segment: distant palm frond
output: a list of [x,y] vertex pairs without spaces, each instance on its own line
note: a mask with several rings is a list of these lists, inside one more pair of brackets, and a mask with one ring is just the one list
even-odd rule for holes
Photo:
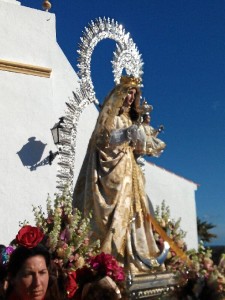
[[205,242],[211,242],[212,239],[217,238],[217,235],[209,232],[212,229],[216,227],[217,226],[213,224],[206,221],[202,221],[198,216],[197,219],[197,228],[199,240],[201,240]]

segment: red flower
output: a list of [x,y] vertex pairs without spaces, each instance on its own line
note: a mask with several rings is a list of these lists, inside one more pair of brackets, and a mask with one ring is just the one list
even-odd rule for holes
[[76,280],[76,273],[75,271],[71,271],[68,273],[66,285],[67,298],[69,298],[69,299],[73,297],[75,293],[78,288],[78,286]]
[[17,242],[18,244],[27,248],[32,248],[38,245],[42,240],[44,236],[43,232],[37,227],[33,227],[29,225],[26,225],[20,229],[16,237]]
[[94,257],[90,258],[90,260],[89,262],[91,266],[94,270],[98,272],[99,275],[103,276],[107,276],[111,277],[114,281],[123,281],[125,278],[124,272],[122,267],[120,266],[119,265],[117,261],[111,254],[107,254],[103,252],[98,255]]

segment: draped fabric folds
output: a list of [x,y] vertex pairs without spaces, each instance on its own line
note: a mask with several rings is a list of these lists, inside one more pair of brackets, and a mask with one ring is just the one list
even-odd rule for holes
[[[119,113],[125,98],[131,86],[121,84],[116,86],[106,99],[104,103],[88,146],[87,152],[75,187],[74,193],[73,206],[77,208],[86,215],[91,211],[93,216],[91,221],[92,231],[92,239],[99,239],[101,243],[101,250],[105,252],[113,255],[130,270],[135,273],[149,269],[139,261],[137,254],[148,258],[157,256],[158,250],[152,232],[151,223],[146,220],[146,213],[149,213],[149,206],[145,191],[145,181],[142,172],[135,159],[135,147],[131,142],[127,141],[114,145],[109,145],[110,134],[113,130],[129,128],[133,123],[128,112]],[[138,106],[140,95],[139,87],[135,87],[137,91],[135,102]]]

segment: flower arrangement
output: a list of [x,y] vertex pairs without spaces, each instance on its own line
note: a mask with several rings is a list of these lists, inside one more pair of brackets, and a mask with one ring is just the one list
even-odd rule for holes
[[[99,253],[99,240],[91,243],[89,239],[90,235],[90,229],[91,213],[87,218],[83,218],[80,212],[76,209],[72,208],[72,196],[65,190],[61,196],[56,196],[53,204],[48,196],[46,212],[42,211],[42,207],[33,207],[36,226],[31,226],[25,222],[21,223],[21,228],[12,244],[8,247],[3,247],[0,251],[0,267],[6,267],[11,254],[18,245],[30,248],[36,247],[40,242],[48,248],[53,260],[66,276],[65,290],[68,299],[80,299],[80,292],[86,284],[105,277],[110,277],[122,290],[125,279],[125,275],[123,269],[112,255],[104,253]],[[188,264],[177,256],[175,252],[170,250],[165,261],[165,270],[177,275],[178,280],[178,284],[173,295],[163,295],[161,299],[182,299],[186,297],[190,299],[209,299],[209,295],[215,295],[219,297],[225,297],[225,253],[222,257],[219,264],[215,265],[212,259],[212,251],[204,247],[203,243],[200,242],[198,251],[194,250],[187,251],[184,239],[186,233],[180,229],[180,220],[176,221],[170,218],[170,211],[163,200],[161,207],[157,206],[155,212],[156,219],[172,240],[185,252],[189,259],[190,263]],[[163,245],[163,240],[158,233],[154,231],[154,236],[160,249]]]
[[[215,295],[222,298],[225,296],[225,255],[223,255],[219,264],[215,265],[212,259],[212,251],[204,246],[203,242],[199,243],[198,251],[193,249],[188,251],[184,239],[186,233],[180,229],[180,219],[176,221],[170,218],[170,212],[169,207],[165,205],[165,201],[162,201],[161,207],[157,206],[155,212],[155,216],[159,223],[169,236],[178,246],[178,247],[184,251],[189,259],[189,264],[185,261],[181,260],[171,249],[165,261],[165,267],[166,271],[176,274],[178,279],[179,284],[173,293],[173,299],[184,299],[181,297],[190,297],[187,299],[209,299],[209,295]],[[156,231],[154,235],[158,245],[162,248],[163,241]],[[172,299],[170,298],[166,298],[165,295],[161,299]]]
[[[86,265],[80,268],[75,271],[70,271],[68,274],[67,286],[66,287],[67,292],[67,296],[70,300],[70,298],[79,299],[80,294],[79,294],[82,290],[85,284],[90,283],[107,276],[111,278],[116,284],[123,283],[125,279],[125,274],[123,268],[119,265],[117,261],[111,254],[107,254],[103,252],[95,256],[90,257],[86,262]],[[75,297],[77,293],[77,298]]]
[[107,254],[103,252],[98,255],[89,259],[89,264],[92,270],[98,274],[100,276],[108,276],[112,278],[115,282],[124,281],[125,279],[124,271],[122,267],[118,264],[117,260],[110,254]]
[[[155,217],[158,222],[160,225],[168,235],[177,245],[181,250],[186,251],[187,247],[184,241],[186,234],[180,227],[181,218],[175,221],[175,220],[170,218],[170,211],[169,207],[165,205],[165,201],[163,201],[161,205],[161,208],[160,206],[156,206],[155,213]],[[162,250],[163,244],[163,240],[158,233],[154,230],[154,236],[160,250]],[[164,263],[168,265],[170,262],[176,255],[171,249],[167,255],[167,259]]]
[[[54,202],[48,197],[46,203],[46,211],[43,210],[41,206],[33,207],[36,226],[31,226],[25,221],[20,224],[21,228],[13,242],[14,248],[20,245],[31,249],[41,243],[49,250],[53,261],[57,266],[58,270],[63,274],[66,297],[69,299],[79,299],[79,293],[83,286],[88,282],[92,282],[106,276],[110,277],[115,283],[124,282],[125,278],[123,269],[112,255],[104,253],[99,253],[100,244],[99,241],[90,242],[89,238],[91,231],[90,226],[91,214],[84,219],[78,209],[72,208],[72,198],[69,192],[65,189],[63,195],[55,197]],[[9,258],[10,253],[7,258]]]
[[65,189],[61,196],[56,196],[53,205],[49,197],[47,198],[46,211],[46,215],[41,206],[33,207],[33,210],[35,218],[36,226],[40,228],[47,238],[45,242],[55,261],[59,266],[69,270],[75,270],[83,266],[87,258],[98,253],[99,251],[100,244],[98,240],[94,242],[90,243],[89,239],[90,233],[90,226],[91,214],[84,219],[78,209],[72,207],[72,198],[69,192]]
[[[43,233],[43,229],[40,227],[34,227],[30,225],[24,225],[19,231],[13,243],[14,247],[10,246],[3,249],[0,255],[0,262],[6,266],[12,252],[18,247],[24,247],[31,249],[41,244],[47,247],[52,255],[53,262],[58,265],[58,270],[62,271],[59,273],[64,273],[64,280],[66,297],[69,299],[80,299],[80,292],[86,283],[90,283],[109,276],[117,288],[116,283],[125,281],[125,275],[123,269],[112,255],[104,253],[103,252],[94,256],[90,252],[90,248],[82,260],[82,265],[77,266],[76,261],[69,252],[68,258],[64,257],[64,259],[59,265],[59,252],[56,244],[53,253],[51,247],[50,235]],[[62,235],[59,230],[59,244],[61,248]],[[69,239],[67,239],[68,247],[71,247]],[[75,246],[71,250],[78,249]],[[6,273],[4,271],[4,279],[6,277]],[[79,292],[77,297],[76,292]],[[78,256],[78,253],[74,254]],[[83,247],[81,250],[84,251]],[[118,290],[120,294],[119,288]]]

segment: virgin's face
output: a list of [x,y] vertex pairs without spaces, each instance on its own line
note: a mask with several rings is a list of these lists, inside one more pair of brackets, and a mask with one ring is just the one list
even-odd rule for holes
[[130,105],[134,102],[136,94],[136,90],[137,89],[133,88],[129,90],[127,96],[126,95],[123,105],[126,107],[132,106]]
[[14,290],[19,300],[40,300],[44,299],[47,290],[49,278],[49,274],[44,257],[40,255],[36,255],[27,259],[18,273],[16,277],[13,282]]

